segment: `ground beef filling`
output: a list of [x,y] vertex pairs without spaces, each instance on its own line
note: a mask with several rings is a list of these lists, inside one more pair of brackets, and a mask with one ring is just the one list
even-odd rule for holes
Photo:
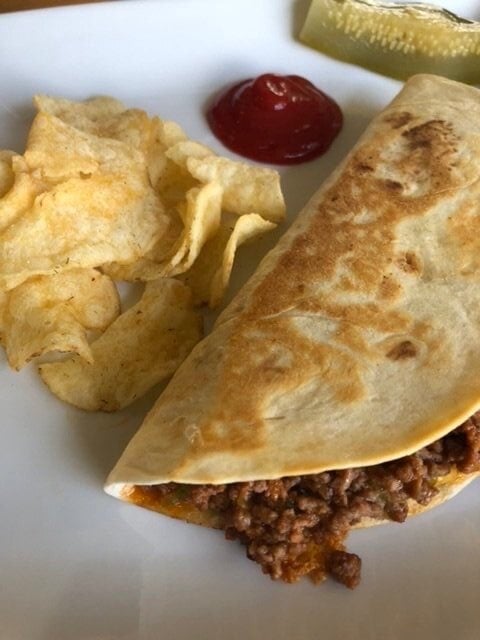
[[437,479],[455,470],[468,474],[480,470],[480,411],[452,432],[416,453],[388,463],[365,467],[264,481],[244,482],[222,485],[178,485],[174,483],[147,488],[161,495],[176,493],[181,486],[182,502],[188,501],[200,510],[211,510],[221,514],[227,539],[238,540],[246,546],[248,557],[261,565],[263,571],[273,579],[295,582],[307,574],[315,582],[320,582],[328,575],[350,588],[354,588],[360,582],[361,560],[357,555],[345,551],[344,542],[350,528],[364,518],[387,519],[401,523],[407,518],[410,499],[421,505],[428,505],[437,492],[435,485]]

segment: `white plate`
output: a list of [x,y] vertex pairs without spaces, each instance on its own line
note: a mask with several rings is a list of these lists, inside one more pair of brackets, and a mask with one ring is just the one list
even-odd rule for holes
[[[269,581],[254,563],[245,560],[243,548],[223,540],[222,534],[181,523],[114,500],[103,493],[102,483],[154,397],[118,415],[85,414],[51,398],[32,368],[16,375],[8,369],[3,357],[0,363],[1,431],[0,462],[1,491],[0,532],[0,640],[210,639],[250,640],[333,639],[470,639],[479,638],[478,595],[480,588],[480,499],[477,481],[450,503],[402,526],[391,525],[352,534],[348,545],[364,559],[363,581],[353,593],[331,581],[318,588],[306,581],[293,587]],[[326,58],[299,44],[291,37],[305,11],[305,3],[286,0],[169,0],[160,2],[124,2],[0,16],[0,147],[22,148],[32,111],[29,105],[33,92],[47,92],[77,98],[106,93],[180,122],[193,137],[222,150],[205,125],[202,109],[210,95],[228,82],[268,71],[305,75],[340,102],[345,115],[345,128],[332,149],[322,160],[281,171],[292,216],[354,142],[368,121],[398,91],[400,83]],[[237,286],[258,260],[258,249],[245,250],[234,280]],[[448,2],[448,8],[475,18],[476,1]],[[261,245],[262,252],[273,242],[272,238]]]

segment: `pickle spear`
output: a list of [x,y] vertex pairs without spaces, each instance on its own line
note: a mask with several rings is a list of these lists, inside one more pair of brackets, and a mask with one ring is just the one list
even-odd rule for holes
[[431,73],[472,84],[480,83],[480,23],[461,18],[446,10],[432,5],[416,3],[408,4],[399,4],[369,0],[312,0],[308,14],[300,34],[300,41],[334,58],[361,66],[388,76],[403,80],[417,73]]

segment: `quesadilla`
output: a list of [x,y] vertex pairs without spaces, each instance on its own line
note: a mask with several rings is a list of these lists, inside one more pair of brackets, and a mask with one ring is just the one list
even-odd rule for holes
[[219,318],[209,336],[198,344],[176,373],[108,477],[107,493],[177,518],[225,530],[226,537],[245,544],[248,556],[273,578],[293,582],[305,574],[318,583],[329,574],[350,588],[360,579],[360,558],[344,549],[349,529],[387,521],[400,522],[451,497],[480,472],[480,90],[439,77],[421,74],[410,79],[389,106],[377,116],[341,165],[316,193],[274,249],[263,259],[257,271]]

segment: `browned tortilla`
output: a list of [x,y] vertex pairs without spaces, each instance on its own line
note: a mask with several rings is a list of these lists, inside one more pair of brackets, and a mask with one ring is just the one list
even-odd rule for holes
[[132,486],[171,482],[201,484],[267,479],[376,464],[405,456],[444,436],[480,408],[480,90],[441,78],[422,74],[411,79],[388,107],[376,117],[345,161],[317,192],[273,251],[267,255],[250,281],[220,317],[210,335],[194,349],[157,402],[110,475],[105,490],[114,495],[127,497]]

